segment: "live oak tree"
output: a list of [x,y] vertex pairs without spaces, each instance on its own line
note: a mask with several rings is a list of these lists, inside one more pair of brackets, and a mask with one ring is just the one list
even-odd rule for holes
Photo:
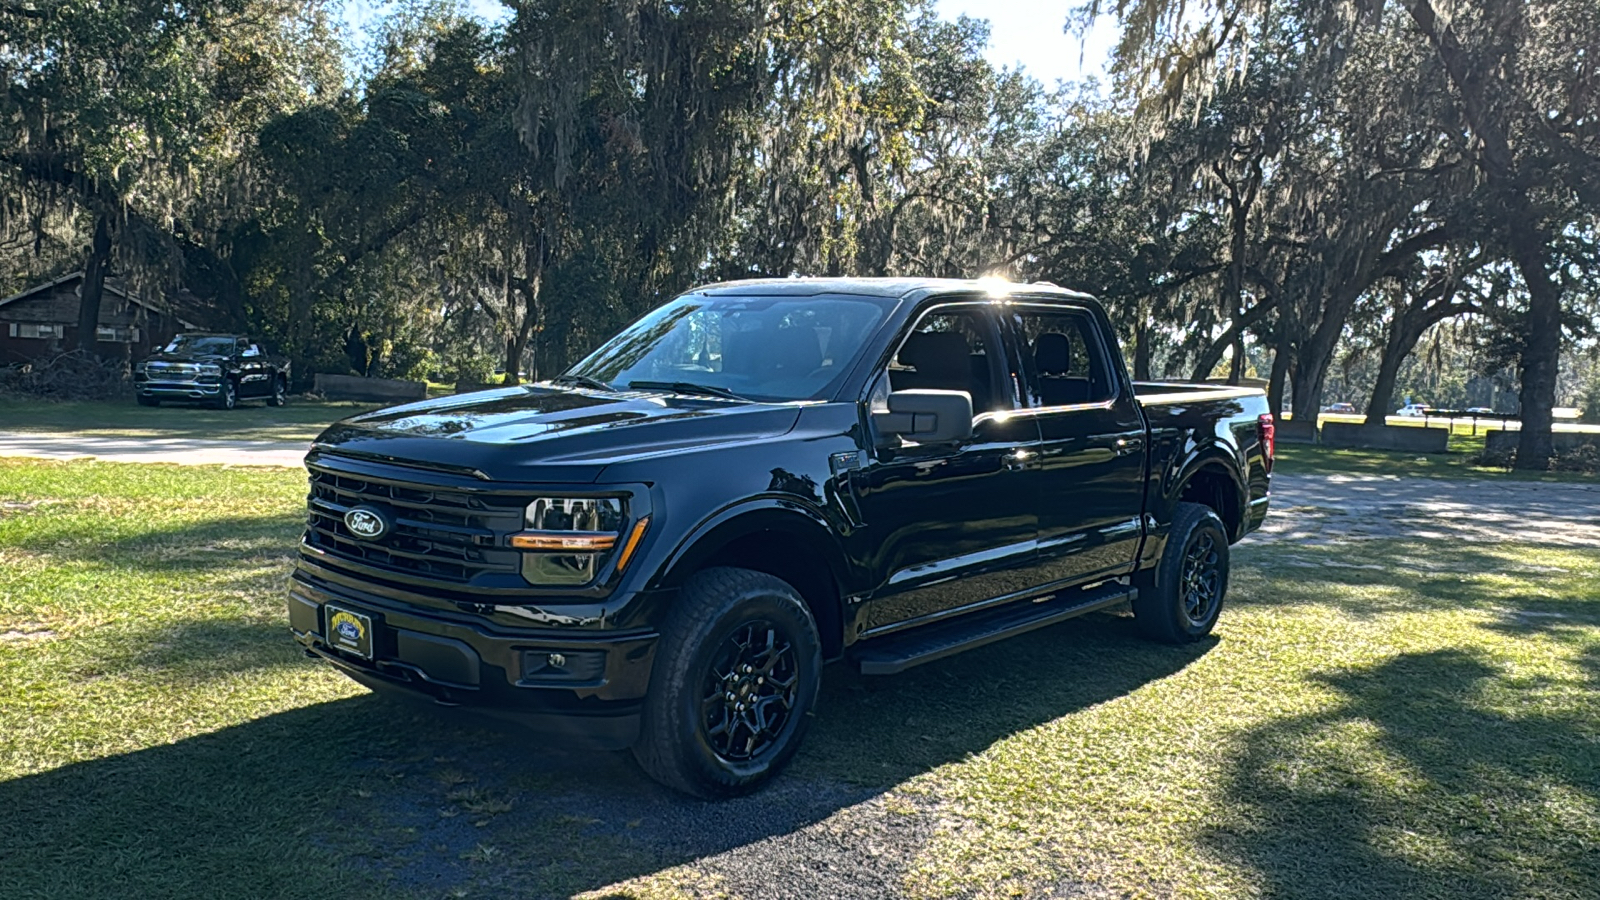
[[[1551,427],[1562,338],[1562,311],[1575,261],[1562,254],[1561,243],[1575,229],[1592,228],[1600,177],[1600,75],[1592,49],[1600,45],[1600,9],[1587,0],[1530,0],[1526,2],[1414,0],[1269,3],[1265,0],[1218,0],[1205,4],[1199,19],[1187,16],[1188,5],[1176,0],[1096,0],[1080,10],[1085,16],[1111,10],[1127,26],[1117,56],[1122,85],[1150,101],[1150,109],[1170,115],[1214,89],[1218,75],[1246,70],[1251,46],[1260,28],[1286,12],[1306,22],[1323,54],[1320,65],[1336,71],[1349,47],[1366,36],[1425,50],[1446,75],[1449,99],[1465,124],[1465,153],[1495,225],[1493,238],[1517,270],[1528,297],[1518,348],[1522,427],[1517,466],[1543,469],[1552,452]],[[1404,111],[1418,96],[1400,93],[1375,110]]]

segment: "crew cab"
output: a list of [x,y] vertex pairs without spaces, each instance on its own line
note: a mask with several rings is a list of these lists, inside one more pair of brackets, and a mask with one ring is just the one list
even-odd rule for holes
[[221,409],[233,409],[242,399],[262,399],[272,406],[282,406],[286,402],[290,370],[288,361],[265,352],[259,343],[244,334],[183,333],[177,335],[159,352],[136,364],[134,370],[136,400],[142,406],[158,406],[164,400],[199,401]]
[[303,647],[367,686],[515,716],[558,738],[631,749],[645,770],[667,785],[704,797],[752,790],[793,756],[817,704],[820,667],[831,660],[882,676],[1095,610],[1130,607],[1138,629],[1161,642],[1195,642],[1213,631],[1228,586],[1229,546],[1259,526],[1267,513],[1275,426],[1258,389],[1130,382],[1104,310],[1089,296],[1053,286],[951,280],[791,279],[725,283],[691,290],[641,318],[557,379],[358,414],[327,429],[309,450],[309,518],[288,592],[290,630]]

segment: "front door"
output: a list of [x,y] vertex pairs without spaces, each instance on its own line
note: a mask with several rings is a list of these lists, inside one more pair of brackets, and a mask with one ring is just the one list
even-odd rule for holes
[[1024,302],[1011,307],[1009,315],[1024,374],[1024,392],[1040,431],[1037,507],[1040,578],[1050,583],[1086,581],[1130,572],[1140,546],[1146,487],[1145,425],[1135,401],[1118,376],[1116,359],[1103,337],[1105,328],[1087,308],[1055,305],[1029,305]]
[[864,468],[852,475],[864,525],[852,537],[865,552],[875,587],[864,615],[867,634],[923,623],[1029,586],[1036,534],[1030,482],[1038,448],[1038,428],[1028,416],[1016,416],[1015,375],[1003,351],[996,320],[990,303],[939,305],[921,314],[873,385],[870,403],[881,410],[890,390],[923,389],[964,390],[972,396],[975,415],[972,438],[957,444],[921,444],[880,437]]

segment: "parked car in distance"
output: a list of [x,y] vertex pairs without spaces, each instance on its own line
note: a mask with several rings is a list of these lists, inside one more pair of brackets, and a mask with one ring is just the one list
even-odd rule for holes
[[234,334],[184,333],[175,336],[163,350],[134,365],[134,378],[137,403],[144,406],[157,406],[164,400],[199,401],[221,409],[231,409],[244,399],[262,399],[272,406],[283,406],[287,396],[290,366],[286,359],[269,355],[250,337]]
[[1330,404],[1324,407],[1322,411],[1326,413],[1345,414],[1356,414],[1357,410],[1353,404],[1341,402]]
[[1431,412],[1433,408],[1425,404],[1410,404],[1398,409],[1395,414],[1404,417],[1422,417]]
[[886,675],[1093,611],[1130,603],[1137,627],[1154,640],[1187,644],[1212,632],[1229,582],[1229,545],[1259,527],[1267,513],[1275,428],[1261,389],[1129,381],[1111,322],[1092,297],[1056,287],[929,279],[787,279],[728,283],[693,289],[650,313],[553,381],[415,403],[352,417],[329,427],[310,448],[308,521],[287,596],[290,631],[304,648],[369,687],[520,717],[558,740],[629,748],[652,777],[687,794],[718,797],[750,791],[790,760],[814,714],[823,661],[840,660],[867,675]]

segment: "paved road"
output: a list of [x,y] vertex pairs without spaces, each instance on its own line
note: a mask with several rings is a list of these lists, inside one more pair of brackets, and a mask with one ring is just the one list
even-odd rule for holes
[[169,463],[193,465],[219,464],[224,465],[299,467],[310,443],[194,439],[190,438],[125,438],[97,437],[57,433],[0,431],[0,456],[58,459],[92,458],[117,462]]

